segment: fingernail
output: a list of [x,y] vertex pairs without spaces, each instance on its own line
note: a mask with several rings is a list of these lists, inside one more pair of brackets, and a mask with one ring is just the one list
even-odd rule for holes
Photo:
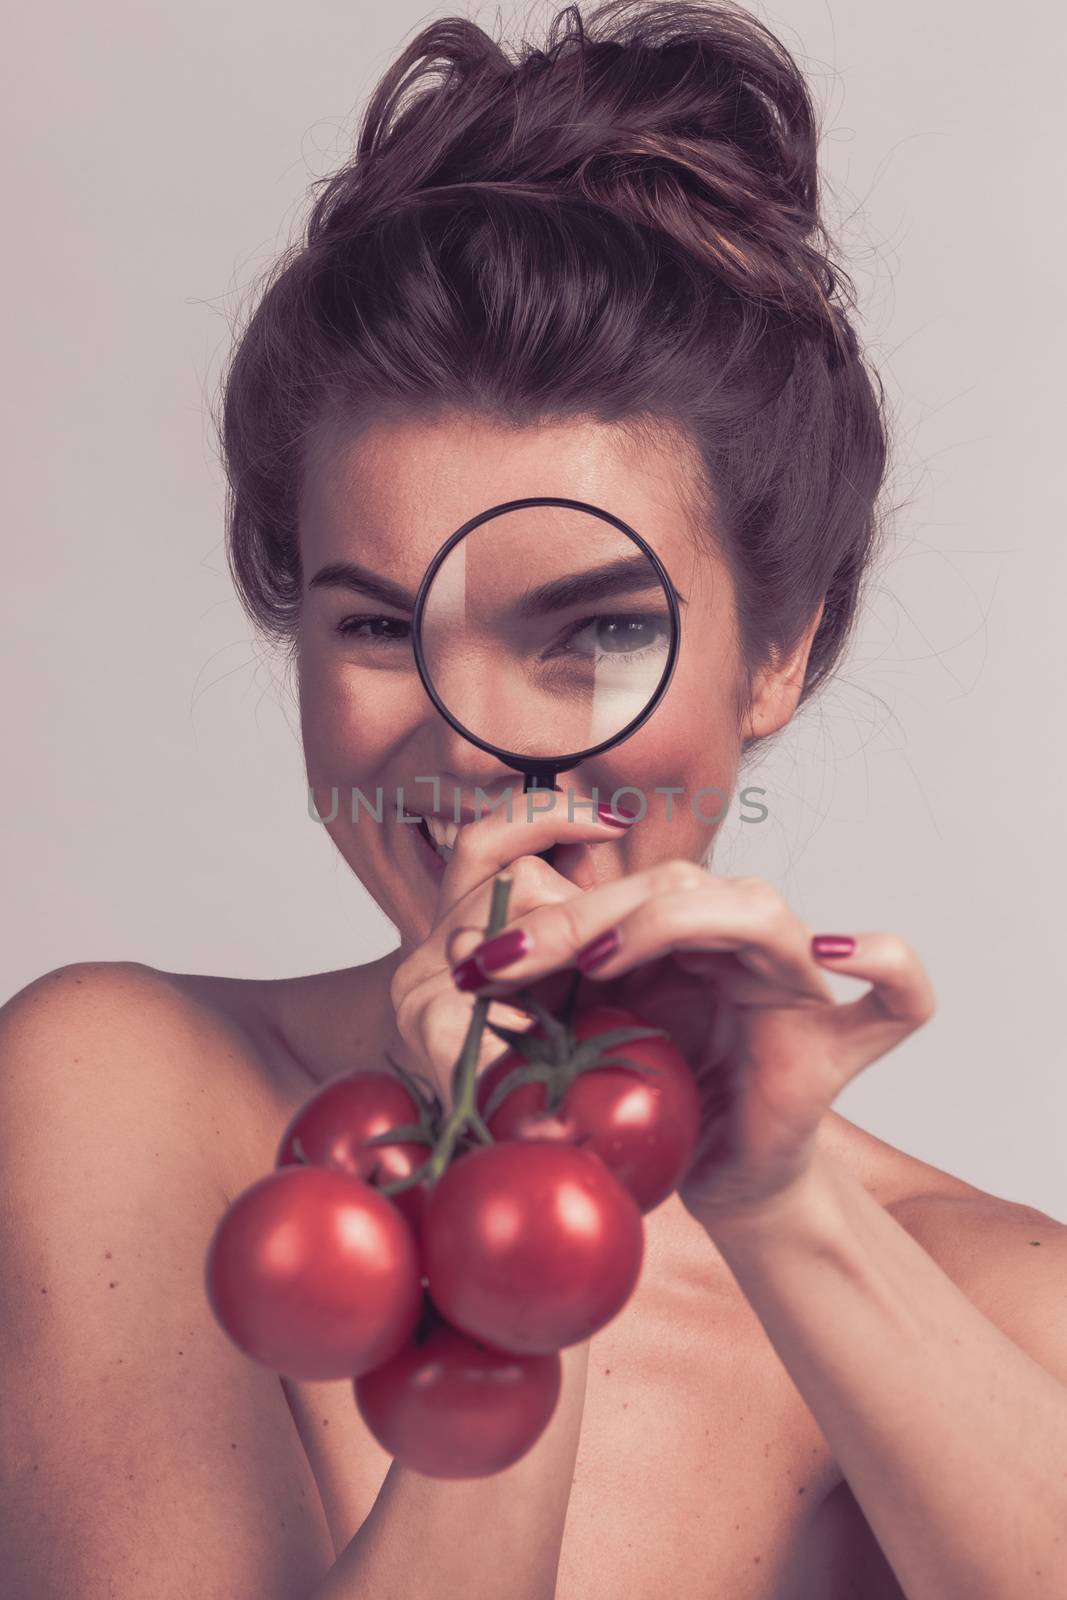
[[525,929],[514,928],[498,935],[483,943],[470,956],[484,972],[491,972],[515,961],[530,951],[532,941]]
[[811,945],[813,957],[820,958],[847,957],[853,953],[856,941],[852,936],[828,934],[812,936]]
[[616,951],[621,943],[618,928],[611,928],[579,949],[575,957],[575,963],[583,972],[587,972],[600,965]]
[[601,804],[597,806],[597,818],[605,823],[622,828],[630,826],[637,818],[638,811],[618,804],[614,812],[609,804]]
[[473,958],[468,958],[452,969],[452,977],[457,989],[465,992],[479,989],[489,980]]

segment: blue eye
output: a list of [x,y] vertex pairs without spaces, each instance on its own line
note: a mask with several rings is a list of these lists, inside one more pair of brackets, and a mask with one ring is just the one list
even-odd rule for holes
[[[402,619],[378,614],[365,614],[343,618],[337,625],[335,631],[342,636],[378,645],[384,645],[407,642],[410,634],[410,625]],[[385,633],[374,631],[376,625],[383,625],[387,628],[401,630],[397,633]]]

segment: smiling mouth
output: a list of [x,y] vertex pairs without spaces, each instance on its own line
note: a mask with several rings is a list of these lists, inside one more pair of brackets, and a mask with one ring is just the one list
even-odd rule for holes
[[420,817],[417,827],[417,831],[441,864],[447,864],[451,859],[453,851],[451,847],[437,842],[430,832],[426,817]]

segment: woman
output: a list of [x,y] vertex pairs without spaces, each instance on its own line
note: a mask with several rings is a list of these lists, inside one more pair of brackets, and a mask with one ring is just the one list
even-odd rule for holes
[[[887,441],[880,399],[849,322],[850,303],[818,216],[814,109],[794,60],[759,22],[732,7],[617,1],[559,13],[546,45],[511,58],[470,21],[441,19],[414,38],[371,97],[355,158],[317,197],[304,246],[278,265],[239,344],[227,379],[223,423],[232,572],[250,614],[296,663],[309,790],[337,849],[399,930],[398,949],[364,967],[259,982],[156,971],[136,963],[75,964],[33,982],[0,1012],[6,1292],[0,1557],[12,1597],[203,1594],[342,1600],[406,1593],[569,1600],[719,1595],[748,1600],[1061,1595],[1067,1576],[1067,1326],[1061,1305],[1067,1230],[867,1135],[832,1109],[840,1088],[930,1018],[935,998],[919,957],[896,932],[815,933],[761,879],[720,877],[708,863],[716,829],[684,797],[711,788],[732,796],[746,755],[785,726],[841,659],[875,546]],[[678,1193],[647,1215],[643,1276],[623,1314],[563,1357],[564,1387],[552,1422],[523,1460],[493,1478],[444,1482],[397,1467],[360,1423],[349,1384],[281,1381],[237,1352],[211,1318],[201,1283],[205,1245],[227,1201],[272,1167],[281,1129],[320,1083],[388,1056],[446,1085],[477,991],[514,1023],[517,987],[555,1000],[578,970],[584,999],[623,1003],[671,1030],[706,1090],[701,1145]],[[666,697],[634,736],[568,774],[574,812],[476,807],[518,793],[516,774],[454,733],[424,694],[410,655],[410,596],[443,537],[479,510],[525,495],[563,495],[609,509],[643,534],[685,595],[679,662]],[[333,789],[403,793],[378,826],[330,802]],[[486,942],[491,884],[505,870],[513,881],[505,931]],[[856,999],[834,1004],[829,970],[863,981]]]

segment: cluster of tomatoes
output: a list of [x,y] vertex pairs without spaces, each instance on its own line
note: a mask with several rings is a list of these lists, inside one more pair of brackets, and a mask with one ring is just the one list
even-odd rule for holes
[[[402,1464],[434,1477],[474,1477],[500,1471],[524,1455],[548,1426],[562,1383],[559,1350],[587,1339],[623,1309],[638,1279],[644,1250],[642,1216],[673,1193],[691,1162],[701,1114],[694,1074],[665,1033],[621,1009],[595,1006],[561,1021],[546,1014],[525,1035],[494,1028],[510,1047],[468,1086],[468,1109],[458,1140],[436,1093],[427,1096],[401,1069],[356,1071],[330,1080],[303,1105],[284,1131],[273,1170],[236,1197],[216,1227],[206,1262],[207,1296],[220,1326],[245,1354],[291,1379],[352,1380],[357,1408],[373,1435]],[[430,1150],[448,1155],[442,1171],[431,1172]]]

